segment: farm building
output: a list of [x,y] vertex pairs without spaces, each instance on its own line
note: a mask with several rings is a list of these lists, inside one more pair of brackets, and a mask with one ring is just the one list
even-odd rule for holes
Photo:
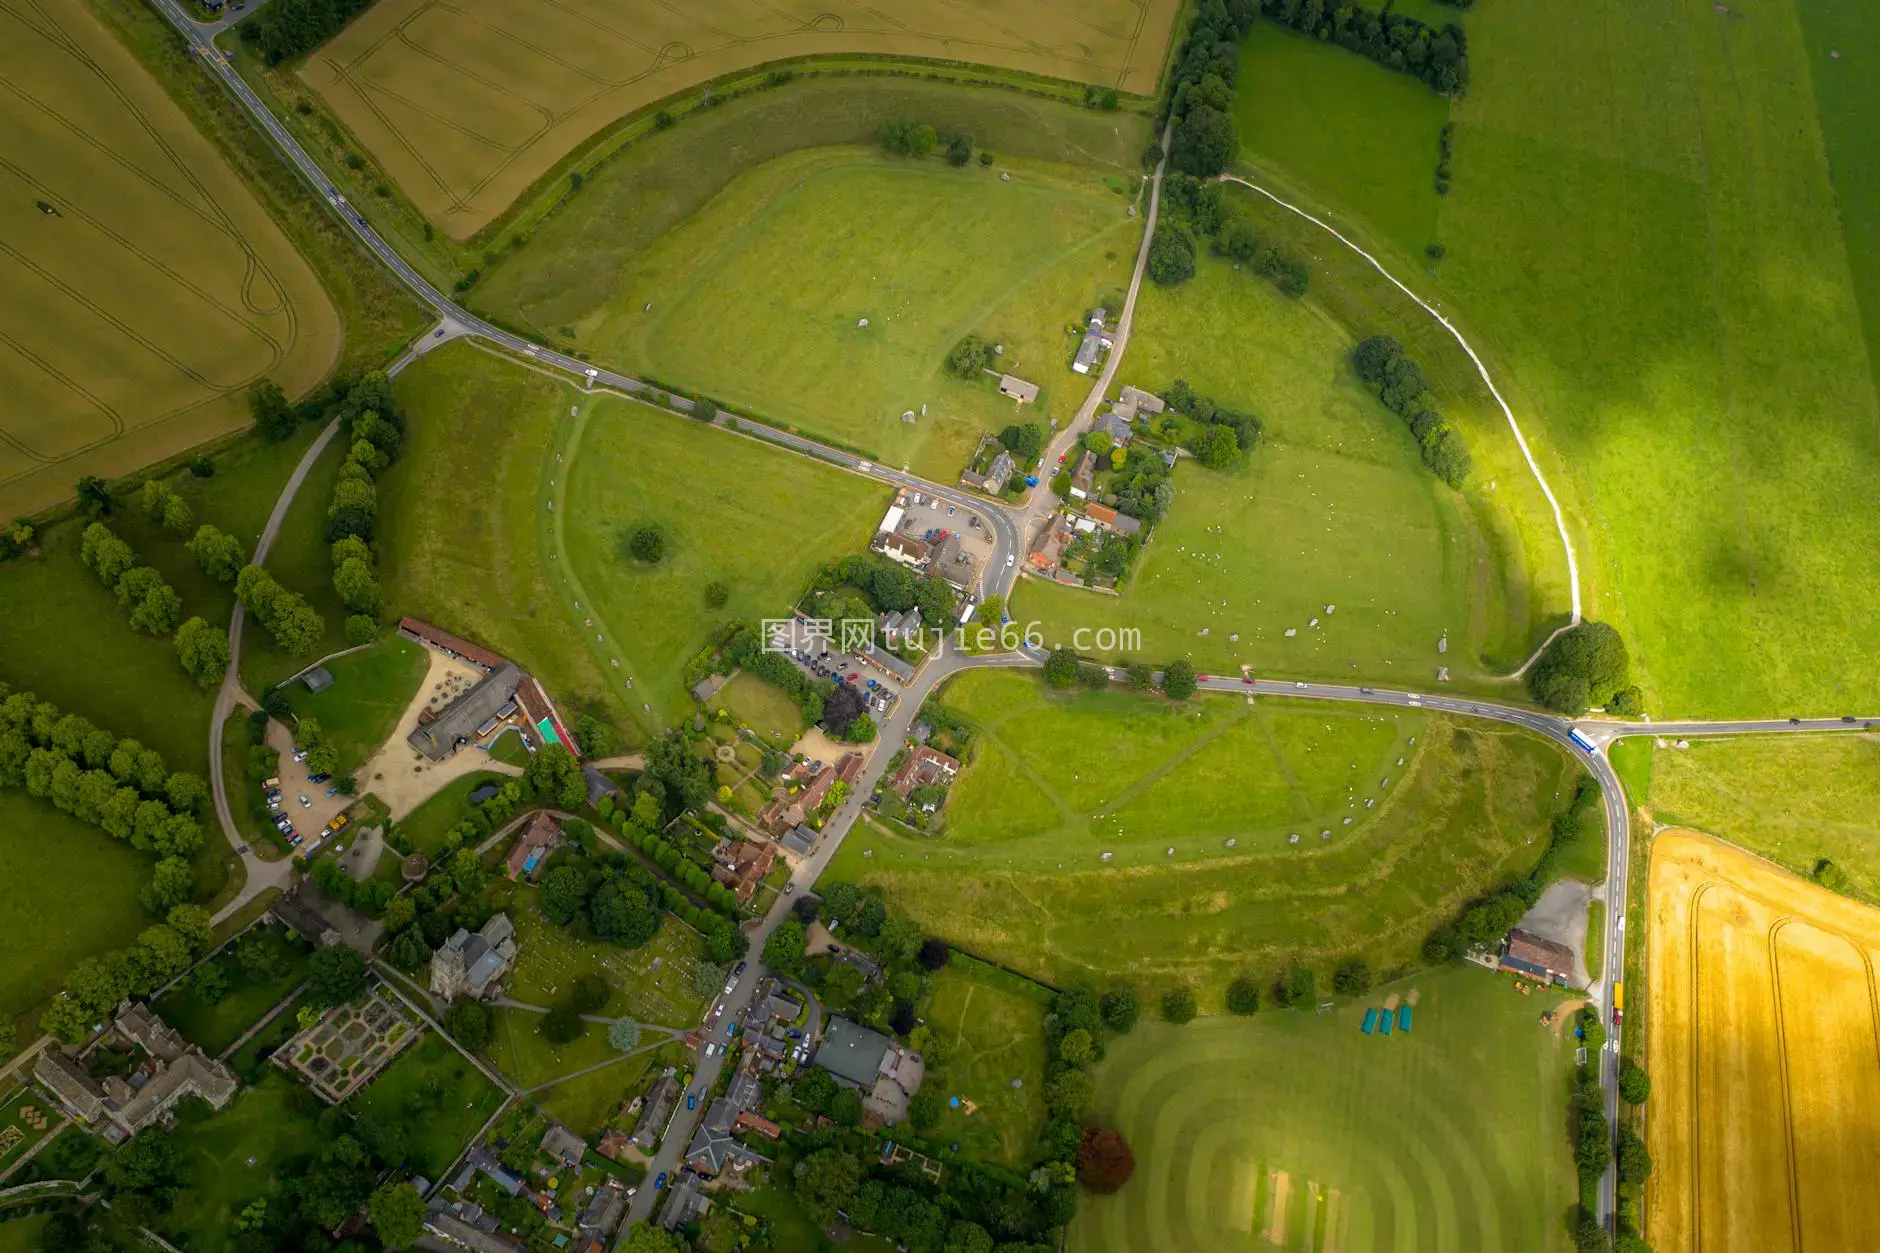
[[1573,952],[1564,945],[1516,929],[1509,932],[1500,957],[1499,968],[1565,985],[1573,980],[1575,963]]
[[1000,377],[998,388],[1001,395],[1014,399],[1018,404],[1035,403],[1040,392],[1037,385],[1008,374]]

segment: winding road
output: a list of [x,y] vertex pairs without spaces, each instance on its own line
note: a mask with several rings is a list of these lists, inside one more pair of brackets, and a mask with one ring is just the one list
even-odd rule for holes
[[[1606,975],[1592,995],[1602,1009],[1611,1004],[1613,983],[1623,978],[1625,943],[1622,921],[1630,853],[1629,816],[1624,791],[1607,755],[1611,744],[1628,735],[1686,736],[1857,730],[1842,719],[1648,723],[1573,722],[1541,711],[1473,698],[1326,684],[1210,677],[1199,684],[1205,690],[1417,708],[1515,725],[1566,746],[1583,760],[1602,791],[1608,828]],[[206,68],[240,104],[367,250],[440,319],[439,325],[398,364],[448,339],[469,335],[586,384],[637,398],[674,403],[660,388],[531,342],[465,311],[410,266],[367,222],[214,46],[214,35],[228,23],[199,24],[174,0],[152,0]],[[719,425],[896,486],[914,487],[982,514],[994,528],[995,553],[981,573],[983,593],[1010,593],[1027,532],[1058,503],[1043,483],[1019,510],[875,464],[867,459],[741,418],[720,415]],[[1356,252],[1451,332],[1479,370],[1551,506],[1567,559],[1572,591],[1572,623],[1581,620],[1581,587],[1576,557],[1563,514],[1516,420],[1476,352],[1452,323],[1388,272],[1376,259],[1328,224],[1257,185],[1234,179],[1312,222]],[[945,647],[924,666],[879,730],[882,747],[901,742],[926,696],[955,674],[976,667],[1039,667],[1044,654],[1034,650],[975,657]],[[1044,460],[1049,469],[1092,418],[1124,354],[1159,204],[1163,167],[1153,177],[1143,239],[1110,356],[1076,419],[1054,438]],[[791,876],[795,892],[811,889],[854,826],[893,753],[874,752],[851,796]],[[221,726],[237,703],[247,703],[237,678],[243,612],[237,607],[230,626],[231,670],[218,697],[209,741],[216,812],[233,846],[240,847],[220,770]],[[255,562],[263,561],[295,492],[334,432],[330,427],[298,466],[257,546]],[[680,1110],[654,1160],[653,1172],[672,1171],[704,1108]],[[265,862],[245,851],[249,879],[237,901],[217,915],[222,918],[286,876],[289,862]],[[1613,1127],[1618,1125],[1617,1067],[1619,1030],[1614,1030],[1599,1067]],[[783,895],[750,931],[754,954],[788,913],[794,895]],[[731,1004],[743,1004],[765,971],[754,956],[728,996]],[[629,1221],[647,1218],[658,1194],[642,1187],[631,1201]],[[711,1086],[724,1062],[723,1054],[699,1060],[696,1082]],[[1614,1179],[1609,1171],[1600,1189],[1601,1219],[1611,1224]],[[1575,727],[1595,746],[1590,752],[1568,736]]]

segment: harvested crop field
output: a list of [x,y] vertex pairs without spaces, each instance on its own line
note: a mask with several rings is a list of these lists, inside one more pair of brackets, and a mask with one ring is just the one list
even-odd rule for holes
[[1709,837],[1674,829],[1656,838],[1651,857],[1648,1049],[1654,1082],[1647,1136],[1654,1166],[1647,1196],[1648,1237],[1657,1248],[1718,1250],[1853,1249],[1880,1245],[1880,1214],[1865,1196],[1880,1166],[1880,1065],[1875,1052],[1880,1023],[1873,964],[1880,951],[1880,911],[1849,901]]
[[994,6],[938,5],[896,0],[866,5],[848,0],[707,0],[687,6],[636,0],[383,0],[309,60],[301,73],[426,215],[454,237],[466,238],[482,227],[582,141],[617,119],[697,84],[776,61],[820,55],[865,54],[977,63],[1147,95],[1155,90],[1179,0],[1097,0],[1071,7],[1040,0],[1013,0]]
[[340,321],[315,276],[234,172],[130,55],[81,5],[5,0],[0,15],[0,133],[7,135],[0,176],[0,379],[0,517],[32,512],[67,496],[79,476],[124,474],[248,422],[242,393],[257,377],[270,376],[295,395],[324,375],[340,344]]

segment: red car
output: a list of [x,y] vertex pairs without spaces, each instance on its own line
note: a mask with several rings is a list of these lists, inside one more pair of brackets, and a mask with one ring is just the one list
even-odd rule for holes
[[1250,686],[1255,684],[1256,680],[1252,675],[1243,676],[1243,683]]
[[1205,682],[1210,681],[1211,676],[1204,674],[1197,674],[1195,677],[1198,682]]

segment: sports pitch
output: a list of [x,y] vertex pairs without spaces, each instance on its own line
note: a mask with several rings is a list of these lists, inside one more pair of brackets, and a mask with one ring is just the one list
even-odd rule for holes
[[[1215,1017],[1179,1027],[1148,1021],[1112,1043],[1099,1070],[1095,1120],[1120,1130],[1136,1154],[1137,1174],[1115,1197],[1085,1197],[1069,1232],[1069,1253],[1246,1253],[1277,1248],[1328,1253],[1488,1253],[1552,1253],[1569,1247],[1564,1219],[1576,1186],[1564,1127],[1568,1042],[1535,1021],[1548,1002],[1515,994],[1507,981],[1466,966],[1428,972],[1325,1014],[1265,1011],[1249,1019]],[[1365,1007],[1389,1004],[1391,998],[1415,1000],[1413,1031],[1384,1038],[1358,1030]]]
[[0,176],[0,368],[0,517],[28,513],[67,497],[79,476],[126,473],[248,422],[242,393],[257,377],[273,377],[293,396],[323,375],[340,348],[340,321],[315,276],[232,169],[125,50],[79,5],[10,0],[0,10],[0,126],[8,137]]
[[834,54],[864,54],[971,62],[1145,94],[1155,91],[1179,0],[1094,0],[1078,7],[1024,0],[989,7],[927,4],[893,0],[867,5],[848,0],[708,0],[684,6],[645,0],[456,0],[386,0],[370,9],[306,62],[302,75],[427,216],[454,237],[467,239],[578,145],[614,120],[702,82],[780,60]]
[[827,877],[881,888],[891,905],[970,951],[1058,984],[1084,977],[1196,984],[1203,1013],[1220,1013],[1224,986],[1240,973],[1264,977],[1296,958],[1329,967],[1336,958],[1362,953],[1379,971],[1414,960],[1434,923],[1489,886],[1531,867],[1543,849],[1548,821],[1575,784],[1573,763],[1546,742],[1405,711],[1380,712],[1210,698],[1178,709],[1157,698],[1108,691],[1047,698],[1034,676],[981,671],[957,679],[945,702],[980,726],[971,762],[952,790],[942,837],[907,836],[871,824],[850,834]]
[[1673,829],[1656,837],[1651,851],[1648,1049],[1654,1083],[1646,1129],[1654,1166],[1647,1192],[1647,1236],[1658,1249],[1773,1250],[1873,1248],[1880,1240],[1880,1215],[1871,1202],[1872,1181],[1880,1168],[1880,1068],[1875,1049],[1880,1013],[1875,997],[1874,961],[1880,957],[1880,912],[1794,878],[1774,866],[1708,837]]

